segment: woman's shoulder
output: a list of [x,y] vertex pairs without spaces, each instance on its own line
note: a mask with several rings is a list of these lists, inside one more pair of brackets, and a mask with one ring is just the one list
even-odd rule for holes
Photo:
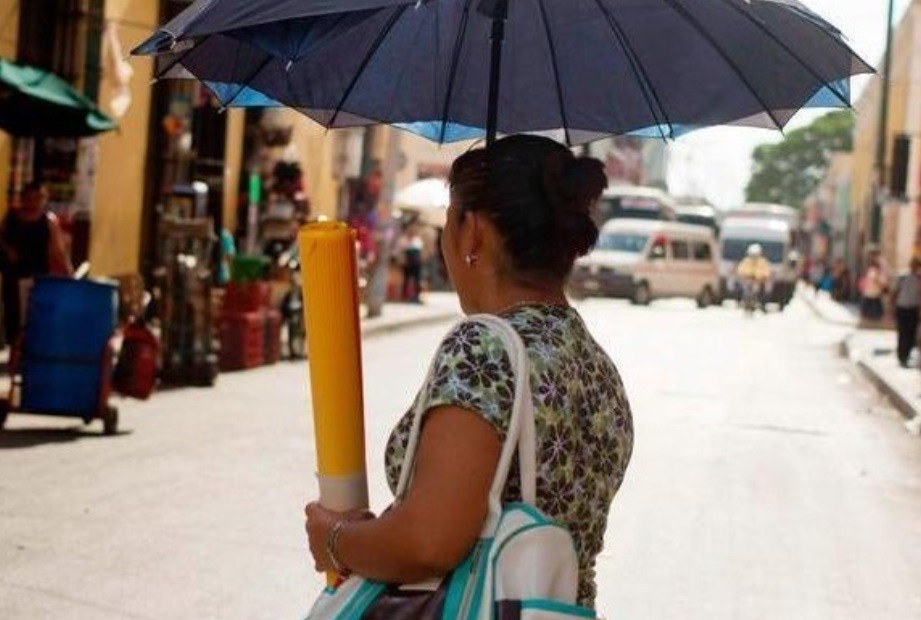
[[437,353],[440,356],[465,357],[475,356],[502,346],[502,343],[498,335],[494,334],[489,326],[472,318],[467,318],[457,323],[447,334],[440,343]]

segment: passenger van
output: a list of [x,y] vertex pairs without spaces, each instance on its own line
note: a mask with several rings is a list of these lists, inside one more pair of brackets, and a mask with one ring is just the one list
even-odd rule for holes
[[614,185],[607,188],[603,193],[596,207],[596,221],[598,225],[602,226],[611,219],[639,219],[675,221],[677,204],[671,196],[659,188],[622,185]]
[[692,298],[702,308],[719,302],[719,271],[715,236],[709,227],[654,220],[614,219],[603,226],[597,244],[591,253],[577,261],[568,283],[568,293],[575,298],[598,296],[626,298],[639,305],[648,305],[653,299],[679,297]]
[[783,310],[793,297],[797,278],[797,270],[790,258],[793,247],[793,232],[788,221],[761,217],[737,216],[729,216],[722,222],[720,236],[720,254],[721,296],[740,298],[742,287],[736,275],[737,266],[745,256],[749,246],[756,243],[762,247],[763,254],[770,264],[772,273],[771,282],[766,294],[766,302],[775,303]]
[[676,208],[676,218],[678,222],[697,225],[706,226],[712,229],[716,235],[718,235],[720,218],[719,212],[713,207],[709,205],[681,205]]

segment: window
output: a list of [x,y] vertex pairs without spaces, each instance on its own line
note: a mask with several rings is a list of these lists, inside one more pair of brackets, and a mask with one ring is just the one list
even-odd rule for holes
[[672,258],[675,260],[689,260],[690,256],[689,244],[685,241],[676,241],[671,241],[671,246]]
[[601,250],[619,251],[633,253],[641,253],[646,246],[648,237],[641,235],[636,235],[613,233],[615,234],[604,234],[600,237],[596,247]]
[[745,258],[748,247],[753,244],[757,243],[762,246],[764,256],[771,264],[779,264],[784,262],[785,250],[785,244],[781,242],[767,241],[762,239],[746,238],[726,238],[722,240],[722,258],[727,261],[738,262]]
[[693,244],[693,256],[695,261],[711,261],[712,257],[712,253],[710,244],[698,242]]
[[30,0],[21,2],[17,56],[19,62],[54,72],[93,100],[97,100],[101,71],[101,43],[104,9],[102,0]]

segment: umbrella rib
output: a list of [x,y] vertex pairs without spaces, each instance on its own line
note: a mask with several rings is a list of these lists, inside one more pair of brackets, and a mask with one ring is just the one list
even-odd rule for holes
[[250,82],[264,70],[269,63],[276,59],[271,54],[266,54],[266,57],[254,71],[246,78],[245,82],[240,83],[239,88],[227,102],[221,105],[225,108],[230,107],[245,90],[249,85]]
[[[618,21],[601,0],[594,0],[605,16],[609,26],[625,53],[635,77],[640,85],[641,91],[652,114],[653,118],[659,129],[662,139],[674,138],[674,131],[673,126],[656,91],[653,87],[649,77],[635,50]],[[663,120],[669,129],[669,136],[666,136],[662,128]],[[662,121],[659,114],[661,113]]]
[[184,52],[179,55],[162,70],[156,73],[156,80],[162,79],[164,75],[182,62],[182,60],[193,50],[189,50]]
[[552,67],[560,112],[565,139],[567,146],[572,145],[569,129],[568,121],[564,99],[557,62],[557,58],[554,41],[546,11],[544,0],[539,0],[539,4],[542,21],[543,21],[552,59]]
[[[817,73],[813,67],[806,62],[774,33],[759,20],[730,0],[719,0],[740,14],[757,27],[786,52],[802,67],[821,83],[828,85],[828,82]],[[851,102],[834,88],[830,88],[836,97],[847,107],[851,107]]]
[[356,73],[349,84],[340,101],[337,105],[329,122],[329,127],[333,127],[339,114],[365,70],[385,40],[392,30],[395,24],[405,11],[408,5],[403,5],[394,11],[384,28],[378,35],[372,44],[364,58]]
[[778,130],[783,131],[783,125],[748,79],[724,49],[718,44],[714,38],[687,9],[676,0],[664,0],[669,6],[699,32],[712,48],[726,63],[761,106]]
[[453,93],[463,40],[465,36],[469,18],[469,11],[472,0],[468,0],[465,4],[461,21],[458,28],[458,33],[455,41],[445,98],[443,103],[442,110],[441,125],[438,144],[443,144],[446,136],[448,117],[450,110],[451,97]]

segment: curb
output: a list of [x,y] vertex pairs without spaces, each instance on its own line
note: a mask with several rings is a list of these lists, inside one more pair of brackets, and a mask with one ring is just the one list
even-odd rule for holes
[[860,321],[856,319],[852,321],[831,318],[822,311],[816,301],[801,289],[797,289],[796,296],[802,300],[816,316],[827,323],[843,327],[848,327],[856,329],[860,328]]
[[[852,360],[861,373],[889,402],[906,420],[911,420],[921,415],[918,409],[897,390],[893,387],[871,366],[861,359]],[[849,336],[841,341],[839,351],[840,355],[846,359],[851,360],[852,350],[850,342],[851,337]]]
[[454,320],[460,317],[459,313],[455,311],[445,311],[422,318],[410,319],[379,324],[369,325],[362,325],[360,329],[362,339],[375,337],[427,326]]
[[851,328],[853,331],[842,339],[838,346],[838,353],[840,357],[852,362],[868,382],[908,421],[921,416],[921,411],[883,378],[873,367],[860,358],[854,356],[854,350],[851,344],[851,339],[858,330],[862,329],[860,320],[856,320],[852,322],[828,317],[808,294],[799,289],[796,294],[813,312],[816,316],[827,323],[838,326]]

